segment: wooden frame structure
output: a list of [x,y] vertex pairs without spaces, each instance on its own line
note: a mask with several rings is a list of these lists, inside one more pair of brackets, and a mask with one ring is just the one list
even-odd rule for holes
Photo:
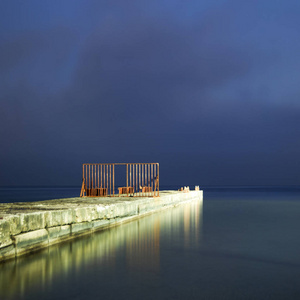
[[[83,164],[82,177],[83,175],[80,197],[93,197],[118,196],[124,195],[138,197],[159,197],[159,163],[99,163],[97,164]],[[115,187],[115,166],[121,166],[119,165],[126,166],[126,185]]]

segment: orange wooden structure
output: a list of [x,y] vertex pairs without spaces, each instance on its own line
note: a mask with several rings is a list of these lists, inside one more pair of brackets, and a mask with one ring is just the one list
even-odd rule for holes
[[[83,176],[80,197],[99,197],[121,195],[144,197],[142,196],[152,197],[159,197],[159,163],[100,163],[98,164],[83,164]],[[115,166],[126,166],[126,182],[121,187],[115,187]]]

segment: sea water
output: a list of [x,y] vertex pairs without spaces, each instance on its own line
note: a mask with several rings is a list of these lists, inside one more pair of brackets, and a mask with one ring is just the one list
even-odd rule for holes
[[[300,299],[300,189],[296,187],[206,187],[204,191],[204,201],[196,201],[144,217],[108,230],[98,232],[61,244],[53,246],[31,255],[0,264],[0,299],[163,299]],[[60,198],[57,189],[55,194]]]

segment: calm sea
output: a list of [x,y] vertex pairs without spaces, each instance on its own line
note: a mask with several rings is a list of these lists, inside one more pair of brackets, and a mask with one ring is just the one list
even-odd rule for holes
[[[198,201],[144,217],[108,230],[91,234],[44,250],[26,257],[0,264],[0,299],[116,299],[300,299],[300,187],[204,187],[204,201]],[[73,188],[9,188],[0,188],[0,202],[28,201],[78,196],[80,190]]]

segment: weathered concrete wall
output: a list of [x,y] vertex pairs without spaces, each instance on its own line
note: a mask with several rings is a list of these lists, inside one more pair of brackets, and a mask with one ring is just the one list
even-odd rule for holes
[[2,261],[40,249],[48,246],[89,232],[106,228],[159,210],[195,200],[203,199],[203,191],[191,191],[187,193],[174,191],[162,191],[159,198],[142,198],[122,197],[111,198],[107,197],[103,198],[73,198],[25,203],[0,204],[0,261]]

